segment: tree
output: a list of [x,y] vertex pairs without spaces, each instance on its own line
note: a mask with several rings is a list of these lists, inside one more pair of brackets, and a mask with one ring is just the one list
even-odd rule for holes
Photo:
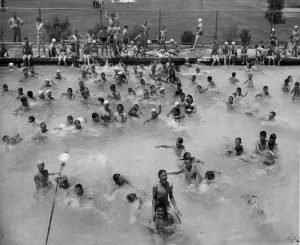
[[54,38],[58,41],[60,41],[62,39],[68,39],[71,34],[71,24],[68,18],[66,16],[64,19],[60,19],[60,18],[56,16],[50,21],[45,24],[45,28],[50,41]]
[[282,11],[284,7],[284,0],[267,0],[268,4],[268,11],[265,12],[265,17],[270,23],[270,25],[274,27],[275,25],[279,24],[283,24],[285,23],[285,19],[283,17],[283,13]]
[[242,29],[240,33],[239,34],[241,41],[243,45],[249,44],[251,39],[250,31],[247,29]]

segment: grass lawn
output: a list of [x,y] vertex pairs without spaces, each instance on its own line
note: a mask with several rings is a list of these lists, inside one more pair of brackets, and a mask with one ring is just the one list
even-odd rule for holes
[[[137,24],[141,24],[146,18],[150,26],[150,39],[156,39],[158,32],[158,25],[159,15],[158,10],[161,9],[161,20],[169,32],[167,38],[173,38],[180,43],[180,35],[186,30],[195,31],[196,24],[199,17],[203,18],[204,30],[204,43],[211,43],[215,32],[216,20],[216,10],[219,10],[218,21],[218,39],[224,41],[223,33],[226,28],[233,25],[237,25],[240,30],[244,28],[249,29],[252,36],[252,43],[262,39],[268,42],[270,26],[263,13],[266,8],[266,1],[260,0],[254,0],[250,1],[244,0],[138,0],[134,3],[111,3],[111,1],[105,0],[105,6],[108,10],[108,12],[117,11],[120,18],[121,25],[128,24],[130,26]],[[77,28],[82,35],[86,34],[88,29],[100,22],[99,10],[92,8],[92,0],[7,0],[7,7],[33,8],[79,8],[79,10],[42,10],[42,18],[43,22],[47,22],[52,17],[57,15],[62,17],[69,16],[73,28]],[[22,36],[28,36],[31,40],[35,41],[36,36],[35,25],[35,19],[38,15],[38,10],[16,9],[18,16],[24,20],[24,25],[22,29]],[[286,24],[276,26],[277,34],[280,41],[286,41],[288,36],[290,35],[295,24],[300,25],[300,13],[295,14],[285,14]],[[7,41],[12,41],[11,33],[6,23],[11,16],[12,10],[8,9],[6,13],[1,13],[1,30],[3,35],[2,40]],[[103,23],[107,25],[107,20],[103,17]],[[221,10],[227,10],[223,13]],[[204,10],[201,10],[202,6]]]

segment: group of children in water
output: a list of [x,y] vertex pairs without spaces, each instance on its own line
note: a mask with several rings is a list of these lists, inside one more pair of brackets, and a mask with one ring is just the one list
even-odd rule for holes
[[[165,97],[165,87],[174,87],[174,95],[177,101],[168,110],[167,116],[170,116],[177,122],[196,113],[197,107],[191,94],[185,95],[182,88],[182,82],[176,74],[181,69],[169,59],[167,63],[153,61],[150,74],[146,74],[146,68],[142,65],[133,67],[133,71],[129,70],[125,64],[121,63],[122,69],[118,67],[114,68],[113,82],[108,81],[104,72],[99,75],[96,70],[96,66],[82,66],[79,70],[81,74],[78,90],[74,93],[72,87],[61,95],[71,101],[80,100],[83,104],[98,107],[91,116],[93,123],[101,123],[106,126],[114,122],[123,124],[130,118],[141,118],[140,108],[141,104],[152,105],[150,119],[142,120],[144,124],[157,120],[162,112],[162,106],[155,107],[153,102]],[[158,174],[159,182],[153,186],[152,211],[152,221],[154,225],[149,228],[164,236],[174,233],[173,225],[180,222],[180,212],[176,205],[173,193],[173,186],[167,180],[167,174],[179,174],[184,173],[187,184],[208,184],[212,182],[217,174],[221,172],[209,170],[202,177],[197,168],[198,163],[204,164],[204,162],[192,156],[189,152],[185,152],[182,138],[178,138],[174,146],[160,145],[155,148],[173,148],[178,156],[183,162],[178,171],[168,172],[161,169]],[[236,137],[234,145],[227,148],[226,153],[234,155],[247,162],[262,156],[261,161],[268,166],[273,165],[278,157],[278,146],[276,142],[276,134],[271,133],[268,140],[266,131],[260,131],[260,138],[256,144],[256,155],[245,153],[242,144],[242,138]],[[3,84],[2,95],[11,95],[20,100],[21,105],[14,113],[24,115],[35,110],[30,104],[34,101],[43,101],[49,105],[58,99],[52,97],[51,88],[58,85],[64,78],[58,69],[53,80],[46,79],[36,97],[31,90],[25,95],[22,87],[15,91],[9,89],[7,84]],[[196,94],[204,94],[209,91],[218,93],[216,84],[211,76],[207,76],[207,87],[203,87],[196,82],[197,76],[200,72],[200,65],[190,64],[188,59],[184,66],[192,70],[196,65],[196,74],[192,76],[191,80],[196,89]],[[54,174],[47,171],[42,161],[37,164],[38,172],[34,178],[37,190],[48,189],[52,186],[48,176]],[[88,119],[82,118],[74,119],[72,115],[68,115],[65,124],[50,130],[53,131],[71,129],[80,132]],[[103,90],[108,85],[110,92],[106,97],[93,97],[84,82],[92,80]],[[31,139],[40,140],[48,137],[49,130],[45,122],[38,123],[32,114],[28,118],[28,123],[40,128],[40,132]],[[116,87],[128,87],[128,93],[126,97],[138,98],[137,102],[126,114],[122,101],[123,97]],[[293,99],[300,99],[299,82],[295,82],[295,87],[290,91],[290,83],[293,83],[292,77],[288,76],[281,89],[285,93],[293,93]],[[243,94],[239,86],[226,103],[229,110],[234,109],[236,105],[247,93]],[[31,68],[23,67],[23,76],[19,82],[27,82],[40,76]],[[130,180],[117,173],[112,176],[116,186],[113,191],[127,184],[131,184]],[[18,134],[11,137],[3,135],[3,142],[8,145],[13,145],[23,141]],[[130,203],[138,202],[140,208],[144,200],[136,193],[129,193],[126,198]],[[77,183],[71,191],[79,199],[85,197],[83,186]],[[70,187],[67,176],[60,176],[56,180],[61,188],[66,189]],[[255,96],[255,98],[269,98],[270,96],[267,86],[263,86],[263,91]],[[248,79],[244,82],[249,88],[253,87],[252,73],[248,72]],[[229,80],[233,84],[240,83],[234,72]],[[169,206],[169,199],[175,210],[175,214],[169,215]],[[271,111],[267,120],[271,121],[275,119],[276,112]],[[117,103],[117,110],[114,114],[110,107],[111,103]],[[245,112],[249,116],[253,116],[255,112]],[[135,88],[128,85],[135,81]],[[139,92],[138,88],[142,88],[142,93]],[[88,195],[88,199],[93,197]]]

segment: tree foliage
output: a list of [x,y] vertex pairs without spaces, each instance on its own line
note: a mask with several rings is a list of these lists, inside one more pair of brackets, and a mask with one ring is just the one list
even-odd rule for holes
[[191,44],[193,43],[195,39],[195,35],[190,31],[184,31],[182,35],[181,36],[181,43],[184,44]]
[[283,13],[282,11],[284,7],[284,0],[267,0],[268,4],[268,11],[265,12],[265,18],[269,21],[271,25],[282,24],[286,23],[285,22],[285,20],[283,17]]
[[251,39],[250,31],[247,29],[242,29],[239,34],[242,44],[249,44]]
[[50,42],[54,37],[57,41],[60,41],[62,39],[68,39],[71,34],[71,24],[67,16],[63,19],[58,18],[60,17],[55,16],[53,19],[45,24],[45,29],[48,36]]
[[226,28],[222,29],[222,33],[224,40],[230,43],[230,42],[235,41],[237,40],[238,36],[238,27],[235,25],[231,25],[233,26],[230,26]]

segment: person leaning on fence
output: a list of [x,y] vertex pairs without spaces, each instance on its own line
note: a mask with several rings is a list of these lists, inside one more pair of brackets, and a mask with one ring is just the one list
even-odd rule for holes
[[212,49],[211,56],[213,60],[212,64],[210,65],[213,66],[214,66],[217,61],[219,66],[220,65],[219,56],[219,46],[217,40],[215,40],[212,46]]
[[97,63],[98,59],[99,50],[95,39],[94,41],[93,39],[92,44],[90,48],[91,56],[91,60],[93,64]]
[[224,61],[224,65],[228,65],[227,64],[229,61],[229,51],[230,53],[229,48],[227,40],[224,44],[224,47],[222,49],[222,54]]
[[229,64],[232,62],[232,65],[236,65],[235,64],[237,57],[237,48],[234,41],[233,40],[232,45],[230,49]]
[[21,34],[21,26],[22,26],[24,22],[18,16],[17,18],[16,12],[13,12],[11,17],[8,22],[9,25],[11,30],[13,31],[13,42],[16,42],[17,37],[20,43],[21,41],[22,43]]
[[48,53],[50,58],[54,58],[57,57],[56,44],[56,40],[57,39],[53,38],[49,47]]
[[23,47],[22,45],[22,50],[23,62],[25,66],[31,66],[31,62],[33,54],[32,48],[32,44],[29,41],[27,37],[25,37],[24,40]]
[[62,61],[63,61],[65,66],[67,66],[67,46],[63,38],[62,38],[60,42],[59,49],[58,64],[58,66],[60,66]]
[[[197,26],[196,30],[196,34],[193,48],[191,49],[195,49],[196,46],[199,39],[203,34],[203,30],[202,19],[200,18],[199,17]],[[201,43],[201,40],[200,41]]]
[[41,17],[37,17],[36,20],[37,36],[38,55],[37,57],[40,57],[40,46],[42,46],[43,52],[43,56],[41,57],[45,57],[45,30],[44,25],[41,21]]

